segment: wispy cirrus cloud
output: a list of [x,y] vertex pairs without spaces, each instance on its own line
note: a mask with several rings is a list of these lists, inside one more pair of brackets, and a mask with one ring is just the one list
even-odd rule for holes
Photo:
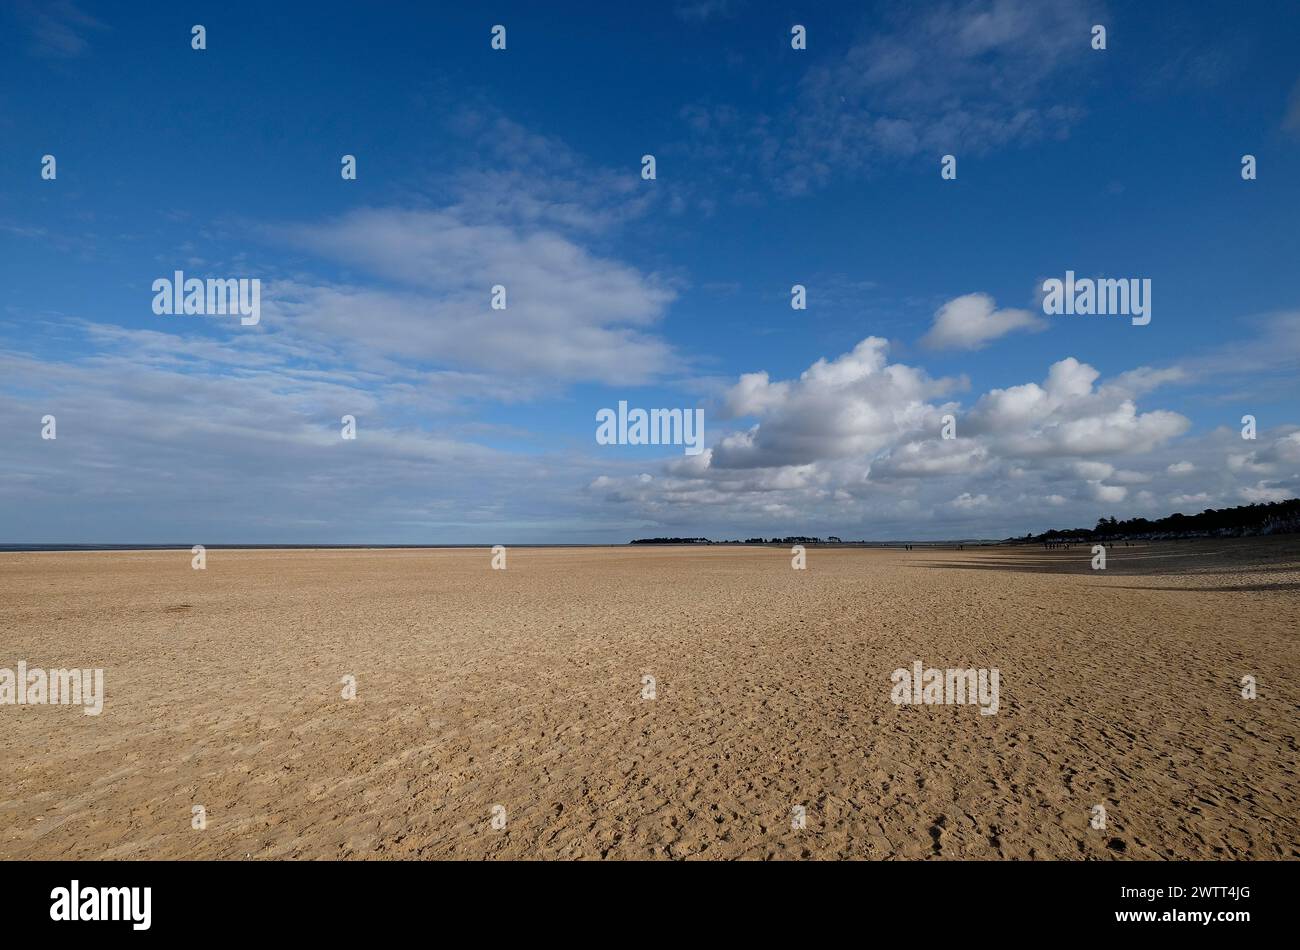
[[90,36],[108,30],[108,26],[69,0],[46,0],[39,2],[20,0],[15,9],[21,21],[25,23],[30,36],[32,49],[37,55],[68,58],[82,55],[90,49]]
[[[236,334],[224,343],[173,332],[111,328],[71,321],[62,329],[68,337],[87,336],[89,355],[38,358],[0,349],[0,415],[16,424],[0,463],[0,511],[4,512],[5,541],[225,543],[250,542],[483,542],[507,534],[511,540],[595,540],[584,498],[573,491],[595,475],[589,460],[535,445],[518,452],[485,444],[485,439],[527,437],[462,415],[461,405],[468,396],[497,397],[490,379],[426,372],[394,377],[347,365],[309,366],[296,346],[275,344],[277,334]],[[58,438],[47,441],[40,437],[40,421],[47,413],[57,418]],[[345,413],[357,419],[357,439],[342,440],[340,422]],[[88,500],[85,507],[66,504],[70,498]]]
[[1027,139],[1065,135],[1082,110],[1046,92],[1048,81],[1087,53],[1090,21],[1081,7],[1065,0],[973,0],[930,8],[907,7],[898,13],[892,29],[880,30],[852,45],[840,60],[812,68],[803,80],[795,135],[782,146],[788,163],[782,180],[787,191],[807,191],[837,172],[856,172],[874,163],[908,158],[916,154],[978,153]]
[[1300,135],[1300,79],[1297,79],[1290,92],[1282,122],[1282,129],[1294,135]]
[[691,102],[680,114],[693,133],[689,151],[741,188],[762,188],[768,181],[784,194],[799,195],[819,189],[836,178],[861,174],[875,167],[921,155],[978,154],[1034,139],[1064,137],[1083,114],[1083,107],[1062,94],[1060,82],[1089,50],[1090,26],[1101,10],[1086,11],[1068,0],[967,0],[934,6],[898,5],[884,24],[874,23],[843,49],[827,54],[809,54],[813,62],[799,80],[795,105],[787,110],[756,114],[724,102]]
[[[676,293],[669,282],[610,258],[594,254],[555,230],[475,223],[450,210],[424,211],[387,208],[359,210],[326,222],[276,228],[270,233],[288,243],[370,278],[366,283],[311,283],[303,280],[278,284],[265,307],[267,325],[316,341],[345,342],[352,353],[502,374],[513,381],[523,377],[559,384],[584,381],[645,383],[681,364],[672,347],[652,332]],[[495,310],[489,305],[493,286],[505,287],[506,310]]]
[[741,0],[679,0],[674,7],[674,13],[679,19],[691,23],[698,23],[734,15],[742,4]]

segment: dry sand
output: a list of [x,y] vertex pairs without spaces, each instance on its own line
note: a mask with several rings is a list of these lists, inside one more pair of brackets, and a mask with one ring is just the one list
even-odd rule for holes
[[[99,718],[72,707],[0,706],[0,858],[1294,858],[1300,855],[1300,797],[1297,789],[1300,539],[1168,543],[1112,549],[1107,571],[1090,570],[1088,549],[808,550],[808,570],[792,571],[786,548],[510,549],[507,571],[491,571],[488,550],[209,551],[207,571],[191,570],[189,552],[0,554],[0,667],[105,667],[108,699]],[[936,667],[998,667],[1000,712],[983,717],[976,706],[894,706],[889,674],[918,660]],[[1242,699],[1239,679],[1257,676],[1259,698]],[[192,806],[207,808],[207,830],[191,829]],[[344,674],[357,676],[357,698],[340,698]],[[1107,829],[1089,827],[1096,803],[1107,808]],[[807,828],[791,829],[793,805],[806,806]],[[642,699],[642,675],[656,677],[656,699]],[[506,830],[492,830],[492,807],[505,806]]]

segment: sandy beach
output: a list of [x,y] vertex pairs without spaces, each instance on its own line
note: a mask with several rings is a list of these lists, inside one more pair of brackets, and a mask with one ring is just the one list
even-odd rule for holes
[[[189,551],[0,554],[0,667],[103,668],[106,696],[98,717],[73,706],[0,705],[0,757],[6,773],[0,811],[0,858],[91,858],[1004,859],[1268,859],[1300,857],[1297,731],[1300,724],[1300,538],[1153,543],[1111,549],[1106,571],[1092,571],[1088,548],[808,549],[806,570],[792,570],[789,549],[763,547],[511,549],[503,571],[485,549],[208,551],[206,571],[192,570]],[[994,716],[973,705],[908,705],[891,702],[891,673],[919,661],[926,666],[998,669],[1000,704]],[[1257,698],[1242,698],[1242,676],[1255,677]]]

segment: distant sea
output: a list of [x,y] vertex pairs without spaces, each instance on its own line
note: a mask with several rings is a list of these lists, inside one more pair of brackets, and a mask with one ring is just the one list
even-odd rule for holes
[[[780,544],[750,544],[734,542],[715,542],[711,544],[667,543],[661,545],[620,543],[578,544],[553,543],[533,544],[515,544],[497,541],[491,542],[440,544],[203,544],[206,550],[306,550],[327,549],[331,550],[491,548],[495,543],[510,548],[584,548],[625,547],[634,548],[664,546],[697,547],[760,547],[785,546]],[[195,544],[96,544],[76,543],[66,544],[0,543],[0,553],[43,552],[92,552],[96,551],[179,550],[190,551]],[[960,539],[949,541],[884,541],[874,542],[862,541],[816,544],[811,546],[834,547],[900,547],[907,543],[917,547],[950,546],[956,544],[980,545],[1001,543],[994,540]]]

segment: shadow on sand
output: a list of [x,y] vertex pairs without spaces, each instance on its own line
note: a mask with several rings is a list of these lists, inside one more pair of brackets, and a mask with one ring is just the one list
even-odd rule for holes
[[[1221,551],[1198,551],[1174,548],[1155,550],[1148,548],[1108,548],[1106,570],[1094,572],[1091,566],[1092,556],[1090,547],[1081,545],[1074,551],[1031,552],[1025,550],[1000,552],[997,558],[964,559],[959,556],[925,564],[925,567],[938,570],[962,570],[1087,575],[1100,574],[1107,577],[1153,577],[1247,574],[1294,574],[1298,569],[1296,564],[1261,563],[1240,557],[1240,552],[1232,552],[1235,556],[1222,557]],[[1128,590],[1196,591],[1215,592],[1275,592],[1300,590],[1300,583],[1288,580],[1265,584],[1253,579],[1249,582],[1208,586],[1145,585],[1119,587]],[[1266,553],[1260,560],[1269,559]]]

